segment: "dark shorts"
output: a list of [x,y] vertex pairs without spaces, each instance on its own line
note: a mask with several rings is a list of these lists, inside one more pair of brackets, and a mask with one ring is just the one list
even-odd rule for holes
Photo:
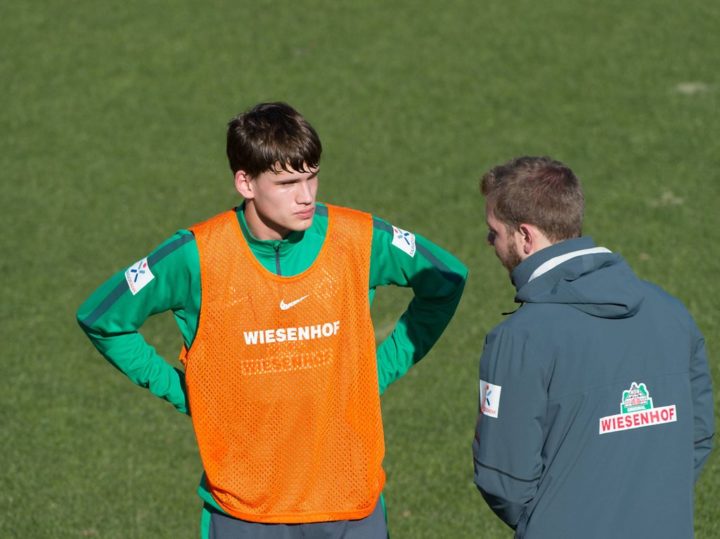
[[203,517],[207,526],[203,525],[203,539],[242,539],[246,538],[261,539],[386,539],[388,535],[382,504],[379,500],[374,510],[369,516],[359,520],[349,520],[301,524],[266,524],[250,522],[234,518],[220,512],[206,504],[203,510]]

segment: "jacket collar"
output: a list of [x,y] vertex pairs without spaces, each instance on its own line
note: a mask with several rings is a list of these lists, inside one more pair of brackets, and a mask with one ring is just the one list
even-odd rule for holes
[[244,203],[235,208],[239,224],[244,237],[248,244],[254,252],[267,255],[273,255],[278,252],[281,255],[289,251],[292,247],[303,239],[304,235],[304,231],[293,231],[285,238],[278,240],[260,240],[253,235],[248,226],[244,213]]
[[538,275],[533,275],[541,266],[555,258],[577,251],[594,248],[595,245],[591,237],[581,237],[567,240],[554,244],[531,255],[518,265],[511,273],[511,280],[517,291],[530,281],[532,277],[536,277]]

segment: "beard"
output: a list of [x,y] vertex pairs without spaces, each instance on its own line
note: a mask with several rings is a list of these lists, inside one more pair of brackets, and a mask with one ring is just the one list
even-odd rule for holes
[[514,243],[508,243],[506,252],[502,254],[498,252],[496,252],[499,259],[503,266],[507,269],[509,273],[513,271],[517,265],[519,265],[522,261],[519,251],[517,247]]

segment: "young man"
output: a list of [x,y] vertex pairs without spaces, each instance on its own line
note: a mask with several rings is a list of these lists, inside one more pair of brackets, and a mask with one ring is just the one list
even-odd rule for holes
[[487,336],[480,366],[480,400],[474,445],[475,483],[494,512],[515,531],[516,538],[583,538],[642,537],[677,539],[693,537],[693,487],[713,445],[713,397],[703,338],[691,317],[681,303],[657,287],[638,278],[622,258],[581,235],[584,199],[578,179],[566,165],[548,158],[522,157],[492,169],[482,178],[482,192],[486,199],[488,240],[511,277],[521,306]]
[[[436,245],[366,213],[316,202],[321,145],[315,130],[299,113],[283,102],[257,105],[228,123],[227,155],[243,205],[173,235],[150,254],[108,280],[79,308],[78,322],[101,353],[132,380],[191,416],[205,473],[198,492],[204,502],[202,533],[204,537],[321,537],[374,538],[388,535],[380,499],[385,479],[382,465],[384,446],[379,395],[430,350],[450,320],[460,299],[467,273],[462,263]],[[376,348],[369,308],[377,287],[391,284],[412,288],[415,295],[389,337]],[[183,338],[183,372],[173,369],[137,332],[149,315],[171,309]]]

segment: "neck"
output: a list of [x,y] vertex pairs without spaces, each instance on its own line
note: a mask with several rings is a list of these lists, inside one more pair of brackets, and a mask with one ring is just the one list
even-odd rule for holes
[[249,230],[254,237],[259,240],[280,240],[284,239],[292,232],[269,221],[258,213],[252,201],[246,201],[244,205],[244,212],[245,220]]
[[541,235],[535,237],[530,248],[523,258],[524,259],[554,244],[548,240],[544,235],[540,234]]

